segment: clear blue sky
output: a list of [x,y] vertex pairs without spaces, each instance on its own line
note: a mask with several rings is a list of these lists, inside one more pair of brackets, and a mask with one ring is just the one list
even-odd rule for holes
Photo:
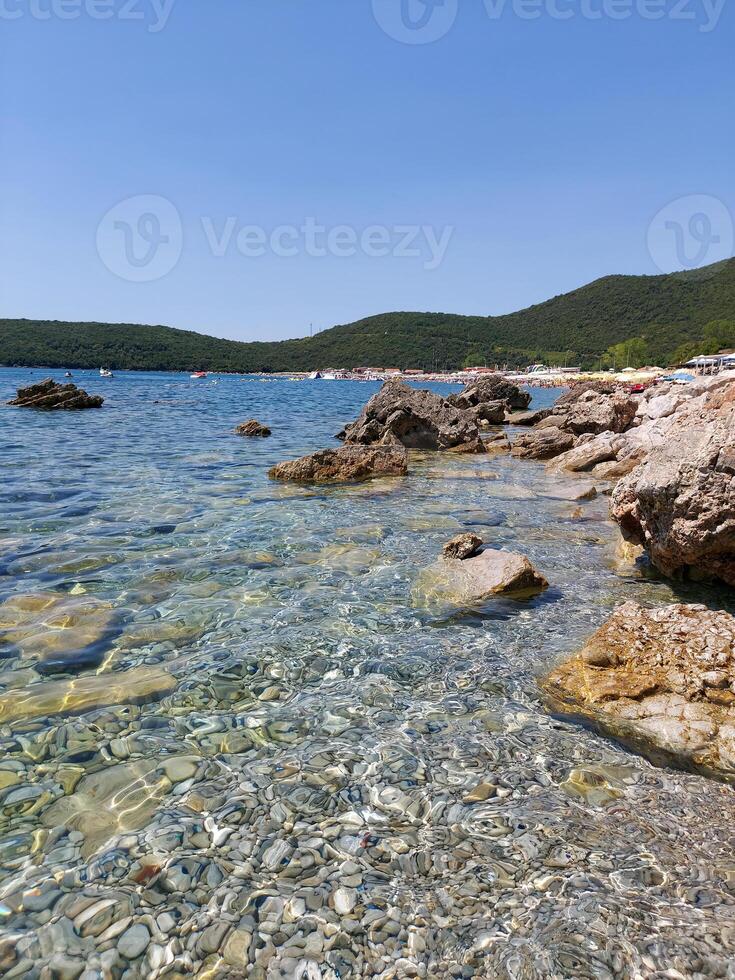
[[[581,0],[539,0],[538,9],[509,2],[500,18],[481,0],[460,0],[452,26],[432,43],[404,43],[390,34],[422,41],[421,32],[402,25],[399,0],[181,0],[161,15],[161,1],[91,0],[27,0],[0,0],[2,276],[0,316],[161,323],[239,339],[280,339],[391,309],[494,314],[521,308],[610,273],[651,273],[677,265],[675,249],[647,229],[659,210],[675,200],[669,211],[685,229],[690,195],[705,195],[706,234],[731,253],[727,220],[735,212],[733,110],[735,9],[716,10],[693,0],[674,18],[675,0],[659,0],[665,17],[653,21],[641,15],[642,0],[631,0],[628,18],[615,20],[613,2],[601,18],[585,16]],[[433,253],[422,230],[414,235],[419,255],[366,255],[361,236],[370,226],[380,226],[372,245],[394,250],[404,225],[451,231],[445,253]],[[325,256],[299,232],[308,218],[337,232]],[[267,240],[258,256],[239,252],[235,237],[244,226],[258,226]],[[426,10],[428,30],[445,31],[455,0],[446,0],[444,9]],[[274,254],[269,237],[277,226],[288,226],[282,243],[293,255]],[[208,238],[219,238],[229,217],[233,235],[215,255]],[[139,195],[166,199],[174,209],[161,212],[159,200],[138,205]],[[422,0],[404,0],[418,23]],[[587,13],[603,10],[603,0],[585,0]],[[261,248],[257,232],[244,251]],[[704,247],[704,262],[721,256]],[[553,10],[573,12],[562,21]]]

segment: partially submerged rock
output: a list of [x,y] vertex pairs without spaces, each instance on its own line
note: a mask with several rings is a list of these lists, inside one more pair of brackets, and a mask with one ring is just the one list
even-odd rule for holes
[[103,396],[89,394],[72,383],[61,385],[49,378],[33,385],[18,389],[16,398],[7,403],[12,406],[27,407],[48,410],[55,410],[59,409],[72,410],[102,407],[104,400]]
[[542,685],[556,710],[577,713],[597,722],[604,730],[645,750],[655,758],[659,756],[735,778],[735,618],[728,613],[711,611],[700,605],[672,605],[650,610],[631,600],[620,606],[579,652],[552,672]]
[[504,595],[521,597],[536,594],[548,587],[546,579],[537,572],[526,557],[515,553],[486,548],[474,556],[462,560],[455,558],[443,558],[424,570],[419,577],[416,591],[423,599],[431,601],[446,601],[470,604],[480,602],[493,596]]
[[304,483],[339,483],[360,481],[376,477],[401,476],[407,474],[407,453],[401,446],[389,445],[371,447],[359,445],[348,445],[335,449],[325,449],[292,461],[285,461],[271,468],[268,475],[271,479]]
[[388,441],[398,443],[407,448],[481,453],[485,451],[475,417],[455,407],[442,397],[430,391],[415,389],[399,380],[389,380],[369,401],[356,421],[346,426],[340,435],[347,444],[373,445]]
[[454,537],[443,546],[442,553],[445,558],[463,560],[467,559],[475,555],[479,551],[483,544],[483,540],[476,534],[469,532]]
[[483,437],[483,442],[487,453],[494,454],[502,454],[511,452],[511,445],[506,432],[499,432],[495,431]]
[[548,418],[552,413],[552,409],[548,408],[540,408],[535,410],[516,412],[506,417],[506,421],[511,425],[528,426],[534,426]]
[[246,437],[259,437],[263,438],[271,435],[271,429],[261,423],[255,419],[251,419],[238,425],[235,429],[235,434]]
[[452,404],[463,409],[472,409],[485,404],[496,402],[504,403],[510,410],[525,410],[531,402],[531,394],[524,391],[512,382],[499,375],[488,375],[467,386],[462,392],[450,395],[447,400]]

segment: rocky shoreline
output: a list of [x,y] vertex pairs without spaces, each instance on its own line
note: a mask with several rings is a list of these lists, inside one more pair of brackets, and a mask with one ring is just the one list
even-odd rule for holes
[[[513,456],[544,461],[551,469],[590,476],[611,495],[610,514],[628,542],[643,549],[654,567],[665,576],[716,578],[735,587],[735,379],[727,376],[703,379],[690,385],[662,384],[635,395],[616,385],[595,382],[576,385],[548,411],[526,412],[531,397],[503,378],[486,378],[447,398],[391,380],[367,403],[359,418],[338,434],[345,446],[273,468],[272,478],[312,482],[341,482],[407,472],[406,450],[476,454],[509,449]],[[702,723],[702,711],[689,687],[642,684],[630,679],[623,705],[594,712],[597,723],[614,735],[620,734],[622,715],[626,718],[625,730],[645,748],[665,749],[673,760],[701,762],[703,769],[735,781],[735,752],[693,746],[692,725]],[[442,559],[420,573],[416,593],[425,601],[448,596],[461,604],[477,603],[497,594],[532,594],[549,586],[523,556],[483,549],[472,557]],[[594,691],[596,673],[608,666],[587,661],[582,681],[574,658],[545,684],[545,690],[575,701],[580,712],[587,715],[598,699]],[[689,606],[670,606],[662,619],[650,618],[633,648],[639,652],[626,660],[626,677],[645,678],[645,659],[657,641],[655,623],[681,620],[681,629],[688,635]],[[723,626],[716,641],[721,653],[719,670],[728,693],[718,695],[721,705],[735,699],[735,619],[723,612],[716,621]],[[674,703],[681,723],[668,726],[665,740],[652,728],[651,711],[674,712]],[[499,444],[497,430],[489,440],[487,430],[507,423],[524,427],[511,443]],[[712,741],[735,720],[730,715],[706,726]],[[579,500],[596,496],[598,488],[592,484],[579,494]],[[617,611],[603,628],[612,631],[621,614]],[[393,453],[401,453],[401,464],[391,462]],[[632,607],[622,607],[622,615],[635,613]]]
[[[379,638],[359,662],[349,652],[396,608],[372,607],[356,640],[355,561],[377,564],[368,542],[382,539],[373,514],[345,532],[360,548],[323,547],[312,565],[282,567],[266,552],[237,557],[271,569],[276,590],[292,579],[320,610],[319,579],[343,560],[342,616],[326,644],[309,646],[314,621],[277,607],[257,618],[256,598],[235,580],[243,633],[272,617],[281,631],[246,656],[227,657],[229,633],[215,633],[216,656],[183,661],[176,655],[185,627],[168,619],[141,623],[119,645],[145,644],[146,659],[122,670],[106,670],[107,640],[121,631],[110,605],[94,596],[42,594],[1,604],[2,629],[23,656],[13,664],[20,686],[0,693],[0,859],[5,877],[0,894],[0,975],[35,980],[129,980],[184,977],[325,980],[365,978],[656,977],[662,960],[672,976],[727,976],[729,947],[718,931],[727,903],[698,870],[665,892],[661,853],[680,863],[673,834],[681,799],[663,769],[640,775],[603,748],[576,749],[577,728],[545,715],[551,743],[534,741],[529,732],[532,703],[516,691],[503,694],[502,712],[491,695],[505,682],[472,644],[439,654],[443,632],[433,628],[420,638],[436,674],[414,655],[399,661]],[[731,387],[713,382],[684,391],[660,389],[635,399],[624,391],[571,392],[552,409],[529,413],[527,395],[489,384],[439,403],[387,384],[344,433],[344,445],[276,465],[268,495],[295,493],[332,519],[324,501],[363,496],[365,478],[390,497],[426,466],[493,489],[492,471],[507,463],[521,474],[507,496],[557,500],[550,521],[572,506],[602,511],[609,495],[623,531],[662,573],[676,578],[714,576],[730,586]],[[627,602],[580,649],[539,682],[552,713],[581,719],[655,759],[730,780],[733,769],[733,616],[687,602],[651,608]],[[419,551],[422,528],[445,521],[448,506],[435,505],[406,537],[416,619],[398,626],[411,640],[426,606],[438,598],[464,616],[490,600],[532,619],[527,596],[551,594],[560,570],[493,543],[492,532],[462,533],[428,555]],[[728,828],[715,824],[728,787],[704,780],[695,790],[715,862],[728,869]],[[525,472],[548,472],[548,485],[524,488],[522,449],[547,432],[568,447]],[[164,565],[137,587],[138,601],[151,603],[173,566]],[[635,779],[642,780],[640,823],[620,805]],[[224,602],[206,578],[192,582],[200,606]],[[680,923],[684,901],[695,907],[701,949]],[[395,585],[396,569],[388,563],[375,572],[381,597]],[[248,423],[247,459],[272,441]],[[678,901],[676,916],[652,939],[652,918]],[[584,519],[565,518],[559,534],[584,535]],[[659,795],[671,810],[663,823],[649,811]],[[88,672],[69,676],[81,643]],[[625,915],[630,896],[642,897],[639,918]],[[596,807],[616,809],[601,833]],[[557,766],[553,750],[564,744],[571,765]],[[376,745],[373,730],[390,730],[391,741]],[[32,670],[50,680],[23,687]],[[649,857],[656,834],[665,843]],[[552,790],[571,803],[563,810]]]

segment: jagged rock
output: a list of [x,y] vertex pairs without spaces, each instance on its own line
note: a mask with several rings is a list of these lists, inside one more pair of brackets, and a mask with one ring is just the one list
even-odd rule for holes
[[255,419],[251,419],[238,425],[235,430],[236,434],[247,437],[267,437],[271,435],[272,430]]
[[700,605],[672,605],[650,610],[631,600],[621,605],[578,653],[550,673],[543,686],[556,710],[571,711],[592,719],[616,737],[624,739],[656,756],[661,753],[687,764],[735,777],[735,618],[726,612],[713,612]]
[[640,464],[618,483],[613,493],[611,512],[626,537],[646,547],[654,566],[669,576],[689,569],[701,575],[718,577],[735,587],[735,385],[734,381],[729,387],[712,390],[703,405],[661,421],[668,422],[663,440],[651,449]]
[[630,396],[622,393],[607,395],[594,392],[586,392],[568,408],[564,420],[563,427],[574,434],[611,432],[620,433],[627,431],[633,424],[638,410],[638,402]]
[[517,457],[544,460],[551,459],[572,448],[575,443],[574,435],[554,426],[544,426],[520,434],[512,444],[512,454]]
[[415,389],[398,380],[392,380],[385,383],[379,392],[371,398],[356,421],[346,426],[341,435],[347,444],[373,445],[384,440],[396,441],[408,448],[480,453],[485,452],[475,418],[454,406],[440,396],[430,391]]
[[444,558],[423,570],[418,580],[415,594],[425,601],[446,601],[464,603],[480,602],[495,595],[523,596],[536,594],[549,586],[547,580],[536,571],[527,558],[515,553],[490,549],[486,549],[474,556],[463,560]]
[[483,540],[476,534],[470,532],[468,533],[460,534],[449,541],[443,546],[442,553],[445,558],[464,560],[470,558],[478,552],[483,544]]
[[97,395],[90,395],[73,384],[61,385],[49,378],[33,385],[18,389],[16,398],[8,402],[9,406],[28,407],[46,410],[73,410],[101,407],[104,401],[104,397]]
[[624,444],[624,439],[616,434],[606,432],[594,438],[574,444],[574,440],[572,437],[572,447],[561,454],[557,454],[553,464],[554,468],[563,469],[573,472],[582,472],[590,470],[599,464],[617,459],[617,455]]
[[531,394],[523,391],[515,384],[500,376],[487,376],[469,385],[462,392],[448,396],[448,402],[462,409],[470,409],[480,405],[499,401],[505,403],[509,409],[525,410],[531,402]]
[[468,414],[476,420],[481,425],[499,425],[505,423],[505,417],[506,403],[502,401],[491,401],[481,403],[466,410]]
[[360,481],[376,477],[405,475],[407,471],[407,454],[404,448],[390,445],[372,447],[348,445],[337,449],[324,449],[296,460],[279,463],[269,471],[269,477],[274,480],[304,483],[339,483]]

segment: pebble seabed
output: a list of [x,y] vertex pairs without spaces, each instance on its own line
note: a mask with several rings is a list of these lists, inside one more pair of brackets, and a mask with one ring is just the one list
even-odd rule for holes
[[[499,457],[412,456],[410,476],[348,488],[310,489],[269,485],[263,474],[276,461],[323,446],[373,391],[366,385],[225,380],[206,387],[168,376],[134,376],[103,390],[105,409],[76,419],[3,415],[0,551],[0,976],[46,980],[177,977],[324,978],[735,978],[733,789],[695,774],[660,767],[575,722],[550,716],[539,697],[536,677],[582,643],[619,601],[702,601],[702,589],[680,590],[615,557],[615,531],[606,519],[607,498],[572,503],[573,488],[550,478],[541,465]],[[471,529],[493,546],[521,550],[552,583],[543,596],[464,609],[429,601],[416,583],[450,536]],[[273,428],[273,438],[254,443],[231,436],[232,426],[253,414]],[[28,372],[2,371],[3,391],[28,381]]]

